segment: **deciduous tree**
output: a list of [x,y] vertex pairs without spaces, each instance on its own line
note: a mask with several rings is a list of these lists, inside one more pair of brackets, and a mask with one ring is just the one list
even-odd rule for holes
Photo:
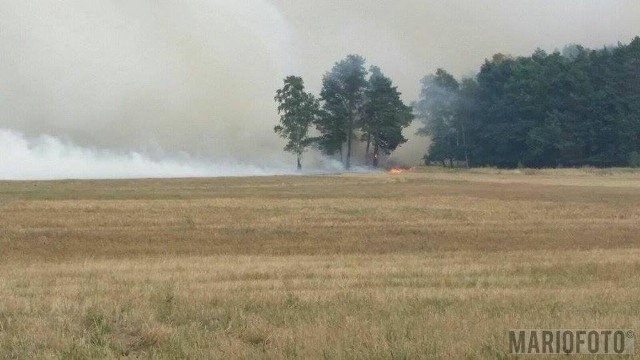
[[308,146],[313,142],[313,138],[309,136],[309,128],[316,119],[319,113],[319,103],[312,94],[305,92],[304,83],[302,77],[290,76],[284,79],[284,86],[276,92],[275,100],[278,106],[277,108],[280,115],[280,124],[274,127],[274,131],[282,137],[288,140],[284,150],[295,154],[297,159],[297,168],[302,170],[302,156]]

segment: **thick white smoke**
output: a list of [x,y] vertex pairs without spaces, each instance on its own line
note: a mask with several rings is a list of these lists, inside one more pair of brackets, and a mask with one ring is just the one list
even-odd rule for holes
[[[12,130],[0,129],[0,180],[36,180],[159,178],[212,177],[333,174],[343,171],[343,165],[338,161],[324,157],[310,156],[309,165],[302,171],[297,171],[291,162],[272,162],[266,165],[260,165],[245,163],[235,160],[223,160],[214,162],[209,160],[195,159],[186,153],[160,158],[133,151],[117,151],[83,147],[66,140],[48,135],[42,135],[31,138]],[[370,169],[356,167],[350,172],[370,172]]]
[[[224,175],[259,174],[264,166],[270,168],[270,173],[279,173],[284,161],[295,171],[294,158],[282,151],[283,143],[272,130],[277,120],[273,95],[285,76],[296,71],[296,55],[290,40],[292,30],[276,8],[268,0],[191,0],[182,2],[139,0],[3,0],[0,9],[0,55],[0,128],[10,129],[40,141],[30,144],[30,153],[24,153],[24,142],[10,136],[17,149],[5,149],[0,166],[4,171],[17,163],[7,164],[7,151],[21,155],[30,162],[29,169],[19,173],[30,178]],[[176,154],[186,154],[218,164],[226,164],[224,168],[203,164],[178,165],[177,160],[157,163],[157,159],[176,158]],[[63,143],[41,134],[69,140],[75,145],[62,149]],[[53,161],[36,165],[36,161]],[[149,154],[145,158],[134,154]],[[124,160],[129,166],[119,166]]]
[[[549,51],[573,42],[595,47],[631,39],[640,32],[640,3],[636,0],[558,2],[553,0],[490,0],[479,2],[470,0],[422,1],[321,0],[313,2],[282,0],[0,0],[0,128],[16,132],[2,132],[0,167],[2,178],[55,178],[240,175],[279,173],[295,168],[295,157],[281,151],[285,143],[272,132],[277,120],[273,95],[286,75],[302,75],[310,91],[320,92],[322,74],[348,53],[357,53],[367,58],[368,64],[380,66],[403,92],[406,103],[417,99],[420,79],[442,66],[458,76],[475,71],[484,59],[499,51],[523,56],[539,46]],[[404,132],[410,141],[393,154],[392,161],[410,165],[418,164],[427,147],[426,139],[414,137],[415,127]],[[316,169],[335,169],[332,163],[310,150],[302,165]]]
[[27,138],[22,134],[8,130],[0,129],[0,180],[7,180],[91,179],[184,177],[245,176],[254,176],[284,174],[293,174],[292,167],[284,164],[280,167],[271,166],[267,168],[236,162],[238,161],[213,163],[195,160],[186,155],[170,159],[153,159],[146,155],[134,152],[121,152],[84,148],[51,136],[43,135],[33,138]]

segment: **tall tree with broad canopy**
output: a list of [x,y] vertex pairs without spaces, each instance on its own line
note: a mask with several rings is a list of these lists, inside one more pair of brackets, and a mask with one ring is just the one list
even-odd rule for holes
[[280,116],[280,124],[274,127],[274,131],[283,138],[288,140],[284,150],[295,154],[297,158],[297,166],[298,170],[302,170],[302,156],[305,151],[312,143],[314,139],[308,135],[310,127],[315,120],[319,113],[319,102],[312,94],[305,92],[304,83],[302,77],[292,76],[288,76],[284,81],[284,86],[276,92],[275,100],[278,105],[277,109]]
[[[380,152],[388,155],[407,140],[402,134],[402,130],[410,125],[413,118],[412,108],[404,104],[400,98],[400,93],[389,78],[384,75],[378,67],[373,66],[369,69],[371,74],[365,94],[366,102],[364,106],[364,117],[361,123],[362,140],[366,142],[366,151],[367,163],[377,168]],[[370,147],[373,146],[373,151],[370,156]]]
[[423,122],[424,126],[417,132],[422,135],[430,136],[432,141],[428,156],[424,160],[431,161],[438,161],[444,163],[448,159],[451,165],[456,157],[458,133],[455,125],[459,98],[460,85],[456,79],[443,69],[438,69],[434,75],[429,75],[422,80],[422,87],[420,100],[415,105],[417,117]]
[[339,152],[342,159],[342,149],[346,144],[346,156],[343,160],[346,169],[351,168],[352,145],[358,125],[361,121],[365,99],[365,92],[368,83],[366,79],[365,59],[358,55],[349,55],[343,60],[336,63],[331,71],[326,74],[323,79],[323,86],[320,94],[323,101],[323,107],[322,116],[318,117],[315,125],[321,134],[318,140],[319,147],[328,155],[333,155]]

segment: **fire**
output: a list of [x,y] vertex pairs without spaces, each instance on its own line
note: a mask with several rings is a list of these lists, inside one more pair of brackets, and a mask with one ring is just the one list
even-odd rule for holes
[[393,167],[388,169],[388,173],[392,175],[397,175],[405,173],[411,171],[412,171],[416,168],[405,168],[397,167]]

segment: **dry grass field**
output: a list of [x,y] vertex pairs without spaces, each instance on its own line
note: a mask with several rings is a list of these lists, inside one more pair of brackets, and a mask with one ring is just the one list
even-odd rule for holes
[[0,358],[19,359],[149,358],[392,359],[478,359],[509,358],[506,331],[512,328],[640,328],[640,172],[625,170],[448,170],[427,168],[394,176],[384,173],[329,176],[154,180],[23,182],[0,182]]

